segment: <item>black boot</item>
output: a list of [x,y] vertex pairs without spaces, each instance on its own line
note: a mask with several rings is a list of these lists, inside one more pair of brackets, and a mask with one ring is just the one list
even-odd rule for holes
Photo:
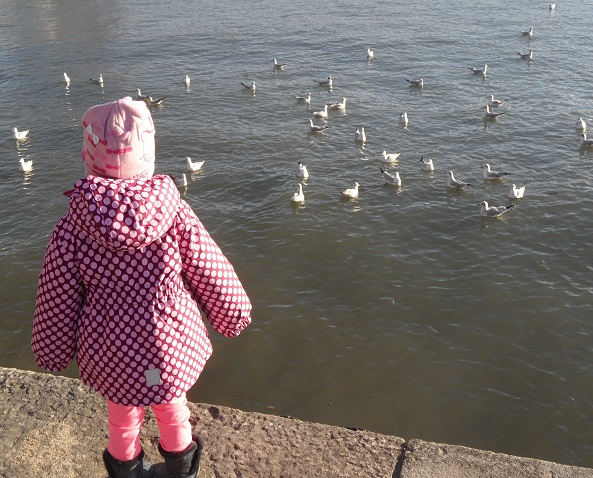
[[153,475],[153,470],[150,464],[144,462],[144,458],[145,454],[143,448],[139,455],[131,460],[125,461],[116,460],[107,450],[104,451],[103,456],[104,463],[110,478],[151,478]]
[[165,451],[159,442],[158,449],[165,460],[165,463],[168,474],[168,478],[196,478],[199,472],[200,462],[203,446],[201,441],[196,435],[192,435],[192,442],[186,450],[179,452],[169,452]]

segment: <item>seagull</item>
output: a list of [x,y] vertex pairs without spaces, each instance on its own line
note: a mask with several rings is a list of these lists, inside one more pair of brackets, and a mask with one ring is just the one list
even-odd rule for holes
[[508,99],[501,99],[503,100],[496,99],[495,100],[494,95],[489,95],[489,98],[490,100],[488,104],[490,107],[497,107],[502,105],[508,101]]
[[473,186],[472,184],[463,182],[455,179],[455,178],[452,171],[450,171],[446,174],[448,174],[448,182],[447,184],[449,188],[458,190],[462,190],[466,188],[468,186]]
[[399,172],[395,172],[395,175],[393,175],[388,172],[382,168],[380,168],[380,170],[383,175],[384,180],[386,184],[398,187],[401,187],[401,179],[399,175]]
[[399,118],[400,123],[407,127],[408,123],[408,116],[406,112],[401,112]]
[[580,145],[581,147],[586,148],[593,147],[593,140],[591,139],[587,139],[586,133],[583,133],[579,136],[581,136]]
[[358,198],[359,194],[358,190],[359,186],[359,182],[355,182],[354,184],[354,188],[346,189],[341,191],[341,193],[344,197],[351,198]]
[[19,140],[24,140],[27,136],[30,130],[20,131],[20,133],[16,127],[12,129],[13,133],[13,138],[18,141]]
[[555,10],[556,5],[555,3],[551,3],[550,5],[549,3],[549,9],[550,11]]
[[480,212],[481,216],[488,217],[498,217],[505,213],[509,210],[515,207],[515,205],[505,206],[489,206],[486,201],[482,201],[479,205],[481,208]]
[[576,124],[576,129],[585,131],[584,130],[586,129],[586,123],[582,118],[578,117]]
[[529,49],[527,53],[521,52],[516,53],[518,54],[520,59],[527,59],[532,60],[533,58],[533,49]]
[[181,179],[178,179],[171,175],[170,176],[175,182],[178,188],[185,188],[188,186],[187,177],[185,173],[184,172]]
[[328,104],[324,105],[324,110],[313,112],[312,114],[316,117],[323,119],[328,119]]
[[490,166],[487,162],[483,167],[483,177],[488,180],[495,180],[500,179],[506,176],[510,175],[510,173],[493,171],[490,168]]
[[506,113],[504,112],[494,112],[490,109],[490,105],[485,105],[484,108],[486,108],[486,113],[485,111],[484,118],[487,119],[494,119]]
[[165,97],[158,99],[153,99],[153,98],[149,96],[144,99],[145,103],[149,106],[162,106],[162,105],[164,101]]
[[520,187],[516,187],[516,184],[512,184],[509,192],[508,197],[512,199],[519,199],[523,197],[524,196],[525,186],[523,183]]
[[410,83],[411,86],[415,86],[418,87],[423,88],[424,84],[423,79],[421,78],[419,79],[406,79],[406,81]]
[[422,156],[420,160],[421,165],[421,169],[427,171],[434,171],[434,167],[432,159],[428,159],[426,161]]
[[33,161],[32,160],[26,161],[22,158],[21,157],[19,161],[20,165],[20,171],[23,172],[29,172],[32,168]]
[[303,203],[305,199],[304,194],[302,189],[302,185],[303,184],[299,183],[297,185],[297,189],[294,193],[291,198],[291,201],[297,203]]
[[323,86],[331,88],[333,85],[333,79],[330,75],[329,77],[328,75],[327,80],[313,80],[321,86]]
[[241,82],[241,84],[244,88],[253,92],[257,91],[256,90],[256,85],[254,81],[253,82],[252,80],[251,85],[247,85]]
[[314,133],[319,133],[324,131],[324,130],[329,128],[330,127],[326,125],[320,126],[314,125],[312,120],[308,120],[309,124],[309,132]]
[[300,160],[299,160],[295,169],[295,172],[296,176],[305,179],[309,177],[309,174],[306,166],[302,164]]
[[101,73],[98,78],[99,79],[94,79],[90,78],[90,81],[94,83],[94,84],[98,84],[102,86],[103,84],[103,78]]
[[187,156],[186,161],[186,171],[191,172],[195,172],[200,170],[204,164],[205,160],[194,162],[192,162],[191,158]]
[[136,100],[141,101],[147,101],[149,97],[145,95],[142,94],[140,89],[137,89],[137,93]]
[[184,79],[183,82],[187,88],[188,86],[189,88],[191,81],[191,80],[189,76],[187,75],[186,74]]
[[374,57],[374,51],[372,49],[368,48],[367,51],[367,60],[372,60]]
[[298,102],[310,104],[311,102],[311,98],[312,94],[309,92],[306,94],[308,95],[303,97],[299,96],[293,96],[297,101]]
[[364,127],[362,127],[359,129],[357,128],[355,132],[355,141],[358,141],[363,143],[366,142],[366,136],[365,132]]
[[273,60],[272,58],[273,64],[274,62],[273,69],[276,70],[284,70],[286,65],[284,64],[279,64],[276,59],[275,57]]
[[483,68],[477,68],[473,67],[467,68],[475,74],[479,74],[486,75],[487,73],[488,65],[486,64],[485,63]]
[[346,103],[347,99],[344,97],[343,97],[341,102],[336,103],[327,105],[330,108],[328,109],[339,110],[345,110],[346,108]]
[[533,37],[533,33],[534,31],[533,27],[529,27],[531,28],[527,31],[521,31],[522,35],[529,36],[527,37],[531,38]]
[[392,153],[388,154],[385,149],[382,153],[382,159],[381,161],[385,163],[392,163],[396,162],[398,158],[401,154],[401,152]]
[[68,87],[69,83],[70,85],[70,79],[66,72],[63,73],[64,77],[64,81]]

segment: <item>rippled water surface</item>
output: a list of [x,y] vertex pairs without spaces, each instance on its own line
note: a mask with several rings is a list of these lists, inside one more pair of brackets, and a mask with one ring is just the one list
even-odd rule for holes
[[[579,148],[575,122],[579,115],[593,125],[592,87],[593,29],[580,1],[564,0],[550,13],[546,1],[351,1],[322,4],[308,0],[103,2],[0,0],[0,168],[2,211],[0,218],[0,364],[38,371],[29,344],[37,276],[51,230],[68,205],[63,193],[82,175],[80,118],[89,106],[136,93],[137,88],[154,97],[166,96],[165,105],[152,113],[157,129],[157,172],[181,175],[185,156],[206,160],[203,171],[191,176],[185,197],[237,268],[254,304],[253,326],[233,341],[213,334],[215,352],[189,399],[431,441],[441,441],[593,468],[592,288],[592,153]],[[330,112],[326,134],[306,135],[311,112],[347,97],[346,112]],[[398,163],[387,168],[401,174],[402,189],[383,185],[379,159],[382,151],[402,151]],[[298,179],[292,173],[299,159],[309,168],[304,206],[294,207],[289,200]],[[482,108],[490,94],[509,100],[502,119],[484,122]],[[500,219],[480,218],[478,202],[517,206]],[[506,180],[488,183],[480,175],[484,163],[513,174]],[[447,191],[446,172],[475,185],[464,192]],[[510,201],[506,196],[511,183],[528,183],[524,199]],[[341,200],[340,191],[356,182],[361,183],[359,200]],[[13,127],[31,130],[28,140],[16,143],[10,135]],[[19,158],[33,159],[34,171],[23,176],[18,167]],[[362,147],[354,141],[354,129],[364,126],[369,140]],[[420,156],[432,158],[436,169],[430,174],[419,169]],[[296,103],[292,96],[314,93],[311,108]],[[333,76],[335,87],[328,91],[312,81]],[[467,68],[489,64],[488,76],[472,75]],[[516,52],[534,48],[534,61],[519,60]],[[423,77],[424,89],[410,88],[405,79]],[[273,73],[271,58],[287,64],[287,70]],[[103,89],[88,80],[101,72],[106,80]],[[258,84],[256,95],[243,90],[239,82]],[[397,122],[402,110],[411,118],[407,128]],[[519,33],[532,25],[536,35],[530,40]],[[375,60],[367,63],[365,54],[368,47],[375,49]],[[63,71],[73,80],[67,89],[62,82]],[[188,89],[181,83],[186,74],[192,78]],[[77,377],[75,366],[63,373]]]

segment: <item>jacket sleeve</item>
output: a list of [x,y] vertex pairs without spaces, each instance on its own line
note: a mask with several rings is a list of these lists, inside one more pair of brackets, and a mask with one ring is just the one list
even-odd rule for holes
[[76,262],[76,256],[74,236],[75,232],[70,224],[63,218],[56,226],[49,242],[40,274],[35,308],[32,338],[32,347],[38,366],[53,372],[59,371],[67,367],[74,358],[76,351],[76,337],[78,320],[84,301],[84,286]]
[[179,214],[180,253],[182,258],[184,279],[196,301],[216,331],[227,337],[235,337],[250,324],[252,307],[249,299],[233,267],[218,246],[211,237],[189,205],[183,201]]

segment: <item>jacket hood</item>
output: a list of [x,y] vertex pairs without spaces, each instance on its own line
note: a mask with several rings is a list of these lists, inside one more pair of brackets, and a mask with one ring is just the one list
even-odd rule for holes
[[128,179],[112,179],[94,176],[88,176],[76,182],[75,188],[70,195],[70,216],[75,226],[103,246],[112,250],[126,250],[142,248],[149,245],[167,232],[175,220],[181,199],[178,189],[172,179],[165,175],[157,175],[148,180]]

